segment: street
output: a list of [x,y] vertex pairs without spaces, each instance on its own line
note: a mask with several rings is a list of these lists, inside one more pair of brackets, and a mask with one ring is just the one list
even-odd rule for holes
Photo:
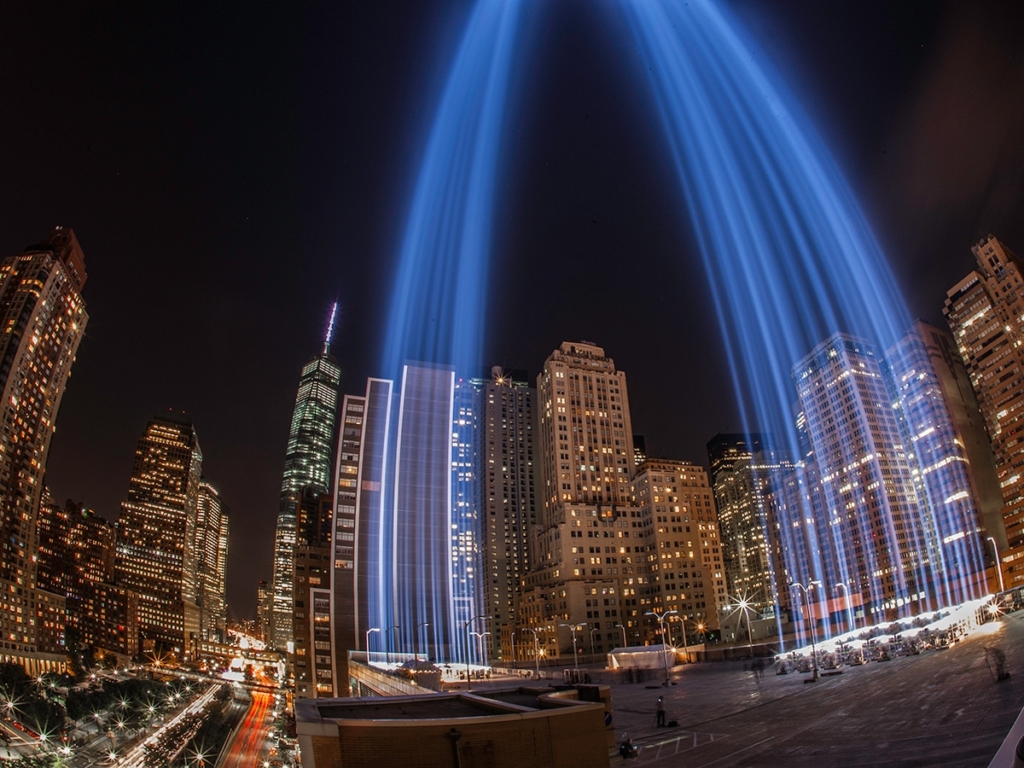
[[227,751],[221,764],[223,768],[250,768],[261,764],[265,750],[268,731],[272,724],[272,707],[274,700],[273,694],[257,690],[253,690],[251,704],[233,742]]

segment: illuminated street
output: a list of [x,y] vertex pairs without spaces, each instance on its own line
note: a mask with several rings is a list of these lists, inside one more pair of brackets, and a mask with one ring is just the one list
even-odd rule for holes
[[[651,683],[613,686],[616,739],[626,732],[641,749],[639,757],[629,763],[639,766],[715,766],[793,766],[926,765],[987,766],[1024,706],[1024,611],[985,626],[954,647],[855,667],[841,667],[842,674],[823,676],[818,683],[805,683],[811,675],[795,673],[777,676],[770,667],[760,680],[740,662],[694,665],[673,671],[674,685],[667,689]],[[996,645],[1006,653],[1010,679],[996,683],[985,659],[985,646]],[[680,723],[677,728],[655,728],[656,698],[665,695],[668,720]]]
[[274,695],[261,691],[253,691],[251,704],[242,724],[222,763],[223,768],[249,768],[258,765],[263,756],[268,730],[272,724]]

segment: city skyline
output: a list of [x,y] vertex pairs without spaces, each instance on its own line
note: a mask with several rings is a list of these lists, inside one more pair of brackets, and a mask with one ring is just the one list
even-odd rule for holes
[[[53,63],[14,67],[15,104],[22,113],[66,87],[73,107],[93,93],[106,96],[84,111],[81,133],[13,128],[8,145],[26,148],[5,186],[4,255],[17,253],[57,223],[75,228],[89,257],[91,281],[85,292],[91,316],[57,426],[47,480],[59,500],[69,496],[112,520],[125,497],[134,442],[148,418],[170,406],[188,411],[203,438],[206,463],[233,515],[229,599],[234,616],[252,614],[257,578],[267,578],[295,372],[307,358],[334,299],[342,300],[337,357],[347,372],[340,391],[359,394],[366,377],[385,375],[376,365],[382,318],[375,306],[386,293],[404,201],[435,89],[429,75],[445,68],[445,58],[426,49],[435,33],[450,42],[466,7],[439,3],[411,11],[398,23],[387,11],[342,12],[313,31],[314,19],[250,15],[202,68],[190,68],[189,46],[223,30],[219,25],[186,35],[177,16],[127,17],[91,37],[75,38],[72,29],[96,29],[96,17],[54,31],[68,46]],[[532,380],[548,352],[564,339],[594,339],[631,374],[635,431],[646,436],[650,454],[704,462],[703,444],[716,433],[737,430],[728,375],[695,255],[670,180],[658,166],[657,141],[609,57],[592,57],[605,33],[578,3],[553,13],[540,55],[528,97],[514,153],[527,164],[515,173],[496,237],[496,271],[485,364],[528,369]],[[975,175],[963,179],[964,168],[937,168],[938,182],[929,198],[912,172],[934,147],[910,149],[906,138],[948,99],[968,98],[937,84],[949,70],[1010,94],[1021,65],[1008,64],[1007,19],[956,8],[878,12],[875,45],[860,53],[838,39],[849,29],[864,35],[873,26],[850,11],[816,11],[793,2],[752,23],[753,32],[786,69],[801,68],[793,85],[852,178],[914,313],[940,323],[944,293],[973,267],[970,248],[989,231],[1019,252],[1024,228],[999,192],[1023,155],[1020,139],[1003,144],[1008,157],[969,158]],[[282,35],[346,27],[352,58],[324,52],[273,72],[276,59],[258,60],[256,42],[265,41],[273,23],[282,23]],[[302,110],[333,94],[354,116],[328,110],[342,128],[334,138],[300,126]],[[256,108],[264,86],[279,97],[304,65],[320,73],[287,109]],[[235,149],[226,143],[235,133],[204,127],[222,108],[259,118]],[[992,143],[991,124],[1019,126],[1020,97],[979,126],[977,154]],[[614,320],[586,311],[589,296],[625,292],[624,315]],[[656,377],[643,360],[670,343],[680,376]],[[114,41],[109,58],[86,55],[76,73],[58,68],[103,40]],[[123,57],[141,64],[134,75],[114,78],[120,89],[98,86]],[[309,139],[310,149],[262,151],[272,137]],[[607,266],[574,283],[576,266],[589,258]],[[684,381],[687,359],[701,358],[706,376]],[[170,129],[156,130],[155,117],[181,108]],[[35,176],[55,175],[61,190],[36,189]],[[131,95],[151,90],[136,113],[124,113]],[[94,183],[109,212],[84,199]],[[628,143],[626,158],[607,160],[608,150]],[[979,103],[958,101],[957,114],[973,114]],[[146,142],[126,135],[133,128],[152,131]],[[331,158],[320,171],[306,152]],[[275,185],[297,195],[290,199],[264,190]],[[128,288],[146,281],[156,285],[135,295]],[[357,37],[386,42],[379,53]],[[956,222],[938,220],[957,205]],[[983,31],[990,34],[988,47],[975,46]],[[137,24],[144,40],[127,43]],[[193,175],[169,166],[183,161]],[[954,198],[952,178],[965,190]]]

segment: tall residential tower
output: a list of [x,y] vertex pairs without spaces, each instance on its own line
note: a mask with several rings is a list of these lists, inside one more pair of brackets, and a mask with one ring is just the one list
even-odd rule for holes
[[972,248],[978,267],[948,292],[944,311],[971,379],[992,445],[1002,497],[1002,516],[1005,527],[1005,540],[997,533],[990,533],[999,552],[1007,588],[1024,585],[1024,261],[991,234]]
[[0,262],[0,638],[0,659],[23,664],[32,675],[63,661],[62,649],[40,646],[40,628],[53,623],[62,610],[52,596],[36,589],[37,521],[48,451],[65,385],[88,319],[81,291],[86,279],[83,253],[72,230],[57,227],[46,240]]

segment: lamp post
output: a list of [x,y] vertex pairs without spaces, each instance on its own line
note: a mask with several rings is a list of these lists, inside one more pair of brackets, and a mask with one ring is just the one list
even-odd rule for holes
[[847,630],[852,632],[854,628],[852,612],[852,604],[849,589],[847,584],[843,582],[839,582],[834,586],[834,590],[842,589],[845,590],[846,604],[846,608],[849,630]]
[[[666,651],[668,647],[666,643],[665,625],[664,621],[666,616],[679,614],[676,610],[670,610],[660,614],[654,611],[647,611],[644,615],[650,615],[655,617],[659,621],[663,643]],[[667,655],[663,655],[665,670],[665,678],[664,685],[667,686],[670,681],[668,662]]]
[[626,635],[626,630],[624,626],[620,623],[615,626],[620,629],[622,633],[623,643],[624,648],[628,647],[628,643]]
[[[421,627],[426,627],[430,626],[430,622],[423,622],[418,624],[417,625],[414,633],[415,635],[415,648],[414,657],[417,662],[418,660],[418,644],[419,646],[418,637],[419,637],[418,632]],[[429,657],[429,652],[427,653],[428,657]]]
[[[390,646],[386,646],[386,663],[390,663]],[[400,625],[393,625],[385,631],[385,634],[390,631],[400,629]],[[397,634],[395,634],[394,639],[395,644],[397,650]]]
[[569,628],[572,634],[572,638],[574,655],[574,668],[578,674],[578,660],[577,645],[576,632],[586,626],[586,623],[572,624],[562,623],[558,625]]
[[990,536],[986,539],[991,542],[995,558],[995,565],[999,578],[1000,592],[1006,591],[1005,590],[1004,580],[1001,567],[1001,563],[999,555],[998,546],[994,538]]
[[517,659],[515,637],[516,634],[514,630],[511,634],[512,654],[512,663],[513,669],[517,669]]
[[[790,584],[790,588],[797,587],[802,590],[804,594],[805,606],[810,610],[809,591],[816,586],[821,586],[821,581],[817,580],[811,580],[806,585],[796,582]],[[816,653],[814,618],[812,614],[811,619],[812,651],[812,681],[817,681],[819,676],[817,664]]]
[[488,630],[481,633],[472,631],[469,634],[476,637],[478,640],[480,656],[484,663],[484,666],[487,666],[486,661],[485,644],[484,646],[483,638],[491,634]]
[[467,694],[471,689],[471,679],[469,639],[469,626],[478,619],[483,619],[485,620],[492,617],[489,615],[477,615],[470,617],[464,624],[464,628],[467,634],[466,665],[467,687]]
[[535,645],[536,676],[538,680],[540,678],[539,671],[539,641],[537,631],[527,626],[524,630],[533,634]]
[[366,643],[367,662],[369,665],[370,661],[369,635],[374,632],[379,632],[382,630],[378,627],[368,629],[365,633],[366,638],[365,645]]
[[748,648],[751,658],[753,657],[752,642],[752,634],[749,616],[750,606],[749,602],[745,596],[737,596],[737,611],[742,610],[743,614],[747,621],[748,639]]
[[592,653],[592,657],[596,657],[596,651],[595,646],[594,633],[600,631],[596,626],[595,628],[590,629],[591,649]]
[[688,647],[686,635],[685,621],[686,617],[676,614],[675,618],[679,619],[681,623],[682,637],[684,649],[684,656],[687,664],[689,662]]

